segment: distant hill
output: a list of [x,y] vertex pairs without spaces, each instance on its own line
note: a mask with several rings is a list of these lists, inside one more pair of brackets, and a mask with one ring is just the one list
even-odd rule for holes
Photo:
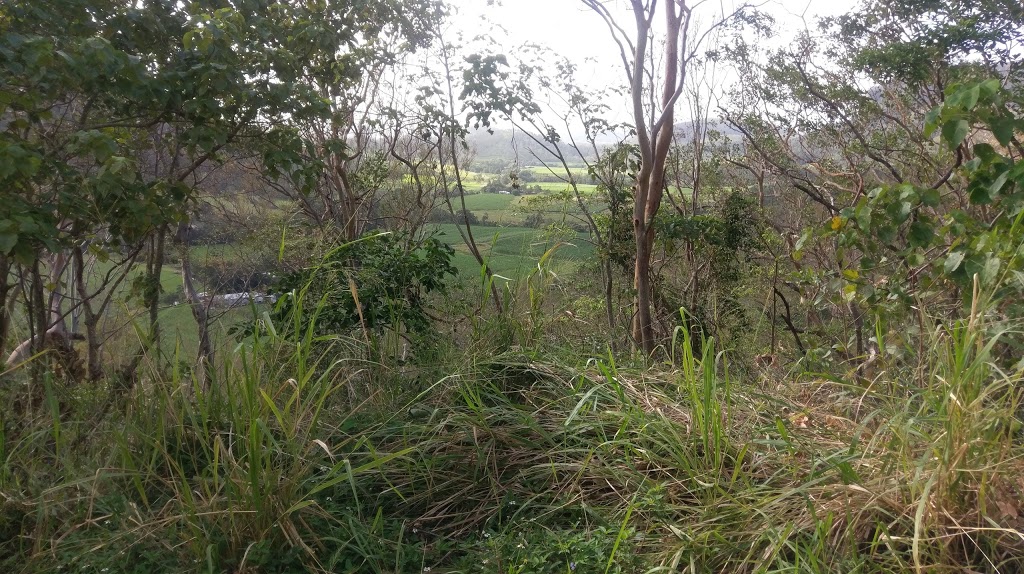
[[[508,129],[495,129],[492,134],[482,129],[470,133],[467,137],[467,143],[474,154],[471,169],[477,171],[497,173],[517,162],[521,166],[537,165],[542,162],[551,162],[557,160],[531,140],[529,136],[521,131]],[[743,135],[725,123],[716,123],[711,126],[731,139],[740,139]],[[688,121],[676,124],[675,128],[678,134],[692,133],[693,123]],[[581,158],[569,151],[569,145],[563,146],[570,166],[582,164]],[[598,137],[598,145],[613,145],[618,141],[616,136]],[[583,139],[580,135],[578,140],[582,143]]]
[[[472,169],[478,171],[497,172],[517,161],[520,166],[535,165],[544,162],[557,161],[555,157],[533,142],[527,134],[509,129],[499,129],[489,133],[485,130],[478,130],[469,134],[467,142],[474,154]],[[581,164],[581,158],[569,149],[569,146],[562,146],[569,164]]]

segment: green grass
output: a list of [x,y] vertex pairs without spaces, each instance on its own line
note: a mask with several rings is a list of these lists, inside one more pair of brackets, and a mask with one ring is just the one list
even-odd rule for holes
[[[992,352],[1004,327],[973,317],[930,334],[927,370],[896,370],[872,386],[818,379],[738,381],[712,340],[695,353],[684,329],[672,345],[675,364],[645,368],[538,347],[511,348],[502,334],[519,309],[502,318],[473,317],[462,332],[470,346],[442,337],[407,364],[375,354],[376,341],[318,336],[301,321],[278,325],[225,359],[208,388],[197,384],[187,363],[131,388],[72,389],[52,380],[39,405],[5,422],[0,465],[0,569],[13,573],[75,572],[422,572],[465,573],[798,572],[1019,571],[1024,564],[1016,510],[1024,450],[1018,439],[1019,376],[991,368]],[[0,389],[11,409],[24,409],[27,385]]]
[[[527,171],[539,176],[549,176],[553,175],[559,177],[564,177],[564,170],[559,166],[552,165],[554,172],[546,166],[523,166],[520,171]],[[580,164],[580,166],[570,165],[571,172],[581,181],[586,181],[590,177],[588,169]]]
[[[598,574],[643,572],[858,573],[1024,571],[1024,444],[1021,439],[1024,373],[999,367],[1007,337],[1021,331],[1020,319],[1002,320],[1002,305],[979,292],[967,318],[924,317],[930,331],[906,336],[906,357],[884,353],[861,381],[836,372],[762,371],[732,361],[750,354],[714,340],[691,341],[689,329],[677,328],[660,362],[603,351],[602,324],[569,314],[575,294],[560,299],[561,278],[595,255],[581,236],[559,248],[540,228],[475,226],[476,237],[494,272],[516,281],[501,315],[472,299],[479,266],[469,255],[454,224],[437,228],[456,250],[455,264],[470,295],[443,308],[426,337],[405,331],[323,333],[315,327],[323,302],[299,298],[291,322],[264,324],[259,337],[239,341],[228,334],[229,325],[253,319],[252,308],[225,310],[212,327],[219,360],[201,381],[195,367],[194,320],[183,304],[162,309],[163,357],[149,356],[132,382],[115,376],[95,384],[67,381],[56,368],[29,382],[29,369],[13,371],[0,389],[0,550],[0,571],[20,574],[130,572],[372,572]],[[498,195],[468,197],[476,209],[513,213],[531,199]],[[114,365],[139,346],[129,328],[105,343]],[[230,257],[232,246],[197,247],[195,257]],[[600,333],[590,348],[567,333]],[[180,290],[177,272],[170,265],[161,281]],[[887,332],[874,333],[878,348],[887,349]]]
[[[533,189],[536,185],[546,192],[562,192],[573,189],[567,183],[561,182],[531,182],[523,184],[524,187]],[[597,188],[597,184],[590,184],[578,183],[577,186],[582,194],[587,195],[596,193]]]
[[[544,224],[562,220],[566,214],[571,215],[579,214],[580,210],[575,197],[562,195],[566,188],[563,184],[542,184],[550,190],[544,193],[516,196],[505,194],[480,193],[466,196],[466,208],[473,213],[483,223],[488,226],[521,226],[533,212],[541,211]],[[604,203],[599,200],[587,198],[588,209],[595,213],[604,209]]]
[[489,193],[480,193],[482,194],[467,195],[465,199],[466,208],[472,212],[485,211],[513,211],[519,204],[521,198],[516,196],[503,194]]
[[[538,259],[555,244],[542,230],[531,228],[474,226],[474,236],[481,251],[494,273],[512,279],[522,279],[536,268]],[[452,224],[442,224],[434,226],[442,240],[455,248],[456,254],[453,262],[462,279],[479,277],[480,266],[464,244],[456,226]],[[554,269],[560,273],[570,273],[579,263],[592,255],[593,247],[582,234],[575,239],[560,246],[554,257]]]

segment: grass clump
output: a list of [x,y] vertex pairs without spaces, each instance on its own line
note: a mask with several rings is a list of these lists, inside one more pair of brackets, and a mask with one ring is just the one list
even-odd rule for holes
[[9,572],[414,572],[856,572],[1015,571],[1024,566],[1021,508],[1020,374],[999,369],[995,354],[1007,325],[987,324],[982,313],[931,334],[927,369],[879,372],[875,381],[849,382],[831,378],[763,379],[757,384],[738,384],[729,376],[728,355],[709,339],[696,346],[680,328],[672,363],[651,367],[617,363],[612,356],[576,361],[509,344],[532,330],[480,320],[472,347],[437,346],[426,369],[372,358],[381,346],[315,331],[319,306],[305,312],[308,318],[284,326],[265,322],[261,336],[246,340],[203,387],[187,371],[152,372],[131,389],[105,388],[116,408],[103,408],[104,392],[62,387],[56,379],[31,403],[29,386],[7,385],[5,401],[22,397],[20,419],[5,418],[0,487],[0,567]]

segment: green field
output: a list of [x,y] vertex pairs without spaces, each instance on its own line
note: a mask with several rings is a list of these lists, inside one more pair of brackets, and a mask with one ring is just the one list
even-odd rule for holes
[[[554,192],[549,193],[518,196],[504,194],[483,193],[465,196],[466,208],[475,215],[484,224],[497,226],[522,225],[531,213],[541,212],[543,221],[549,223],[562,220],[564,214],[575,214],[579,212],[579,208],[573,196],[556,196]],[[592,212],[600,211],[603,205],[601,201],[586,199]],[[551,183],[546,185],[552,188],[559,187],[558,192],[564,191],[564,185]]]
[[[554,171],[544,166],[525,166],[520,169],[520,172],[529,172],[537,176],[548,176],[553,175],[557,177],[563,177],[565,172],[559,167],[555,167]],[[590,176],[588,169],[581,165],[570,165],[570,172],[580,181],[588,181]]]
[[[520,227],[495,227],[475,226],[473,230],[477,244],[494,273],[513,280],[525,278],[536,266],[542,255],[559,242],[547,237],[543,230]],[[463,278],[479,276],[480,267],[464,243],[455,224],[441,224],[435,226],[438,237],[453,247],[456,253],[453,263]],[[557,274],[570,272],[593,253],[593,247],[582,234],[560,245],[551,260],[552,268]]]
[[519,206],[521,197],[519,197],[508,194],[480,193],[482,194],[467,195],[465,198],[466,208],[471,211],[475,212],[482,211],[510,211]]
[[[463,188],[470,193],[478,192],[491,180],[500,174],[471,171],[467,171],[462,174]],[[570,167],[571,171],[577,180],[579,190],[585,194],[591,194],[595,192],[597,186],[592,181],[586,168],[580,167]],[[564,181],[522,181],[520,185],[524,188],[533,188],[538,185],[543,191],[562,192],[570,189],[568,183]],[[527,166],[520,169],[520,173],[528,173],[538,178],[564,178],[565,174],[557,169],[553,172],[544,166]]]
[[[568,183],[562,182],[530,182],[523,185],[528,188],[533,188],[538,185],[543,190],[547,192],[561,192],[571,190],[571,188]],[[582,194],[587,195],[594,194],[598,187],[594,184],[577,183],[577,187]]]
[[[523,226],[531,214],[541,213],[541,226],[562,220],[579,209],[574,201],[566,201],[547,194],[516,196],[508,194],[482,193],[465,196],[466,208],[484,223],[473,226],[473,232],[480,250],[495,274],[513,281],[522,281],[535,269],[540,258],[555,245],[560,244],[550,261],[550,268],[560,275],[570,274],[594,252],[585,234],[553,237],[543,228]],[[161,306],[159,317],[162,331],[161,352],[166,356],[178,355],[186,361],[196,354],[196,324],[189,307],[185,304],[180,267],[172,250],[161,272]],[[104,347],[108,350],[138,348],[141,343],[140,337],[148,328],[148,315],[138,295],[132,292],[133,282],[144,274],[144,266],[136,265],[117,288],[101,328],[118,328],[134,324],[136,328],[122,329],[117,337]],[[480,275],[480,266],[467,248],[454,224],[439,224],[432,226],[443,240],[455,249],[453,264],[459,271],[460,281],[473,280]],[[228,328],[249,319],[251,308],[243,306],[233,309],[211,308],[211,332],[218,347],[232,343]],[[190,250],[194,265],[213,259],[231,259],[242,250],[252,248],[234,244],[193,245]],[[88,273],[90,290],[99,290],[101,278],[115,265],[113,261],[100,261],[93,264]],[[197,281],[196,290],[207,291],[213,287]],[[565,187],[550,182],[546,187]]]

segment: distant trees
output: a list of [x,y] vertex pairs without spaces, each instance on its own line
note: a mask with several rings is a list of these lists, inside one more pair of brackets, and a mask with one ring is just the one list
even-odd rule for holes
[[[405,250],[415,251],[428,221],[453,221],[486,277],[492,273],[474,238],[462,175],[470,159],[467,122],[486,127],[493,113],[511,120],[525,156],[550,168],[544,178],[564,182],[579,208],[577,225],[586,227],[599,247],[608,329],[623,321],[612,296],[617,275],[632,283],[631,335],[637,347],[650,356],[667,331],[656,326],[670,308],[710,306],[712,283],[736,283],[742,253],[752,251],[759,222],[748,217],[755,204],[734,191],[749,186],[776,232],[755,247],[772,255],[772,307],[805,301],[804,317],[778,314],[800,349],[816,334],[847,355],[863,355],[871,348],[872,308],[909,310],[921,294],[951,314],[972,276],[984,281],[1016,269],[993,245],[1006,242],[984,235],[997,228],[1014,238],[1015,185],[1021,153],[1019,107],[1024,76],[1018,47],[1024,42],[1024,8],[1009,0],[870,1],[768,54],[752,43],[715,43],[717,33],[763,22],[747,5],[701,17],[688,0],[628,0],[633,22],[627,23],[600,0],[580,0],[604,22],[618,51],[630,119],[626,130],[606,120],[616,88],[588,92],[576,84],[573,64],[524,48],[513,66],[501,53],[467,54],[444,33],[445,6],[438,0],[380,0],[259,5],[211,0],[117,2],[77,0],[12,0],[0,8],[0,349],[42,350],[44,344],[69,346],[72,334],[84,332],[89,377],[103,373],[101,322],[121,290],[130,293],[149,316],[143,347],[158,348],[162,276],[173,263],[198,327],[200,365],[214,353],[198,275],[236,285],[266,280],[239,261],[198,265],[193,259],[195,238],[212,234],[200,215],[202,199],[233,186],[280,198],[331,243],[351,242],[375,227],[401,232]],[[722,116],[744,143],[714,134],[707,66],[729,60],[742,78]],[[514,190],[540,178],[517,161],[501,166]],[[538,94],[553,92],[565,125],[551,126]],[[658,282],[676,254],[684,266],[667,297]],[[587,202],[579,184],[597,182],[601,201]],[[619,130],[619,146],[598,146],[598,135]],[[823,317],[843,316],[843,327],[826,334]],[[679,104],[690,106],[689,129],[679,131]],[[440,67],[414,63],[413,56],[427,49]],[[261,251],[258,266],[272,265],[270,249]],[[490,284],[494,306],[502,310],[502,294]]]
[[[147,283],[141,292],[152,310],[151,342],[159,338],[155,312],[162,266],[171,242],[178,242],[185,291],[199,326],[200,364],[212,355],[204,305],[196,296],[189,253],[189,218],[204,177],[235,148],[243,147],[260,155],[259,168],[297,188],[313,188],[321,181],[321,167],[347,155],[346,132],[327,131],[316,145],[298,126],[348,113],[331,105],[362,83],[370,56],[381,59],[379,37],[415,44],[423,40],[428,20],[443,14],[434,1],[372,0],[353,11],[348,3],[280,4],[258,10],[202,0],[173,3],[146,0],[130,3],[60,0],[44,3],[15,0],[0,7],[0,189],[0,264],[4,310],[12,307],[11,297],[22,298],[31,343],[41,350],[43,332],[66,330],[65,319],[84,311],[89,340],[90,373],[98,375],[100,338],[90,327],[109,303],[112,286],[124,281],[137,258],[145,258]],[[97,257],[116,269],[104,275],[100,285],[83,277]],[[3,311],[1,337],[9,337],[12,317]]]

